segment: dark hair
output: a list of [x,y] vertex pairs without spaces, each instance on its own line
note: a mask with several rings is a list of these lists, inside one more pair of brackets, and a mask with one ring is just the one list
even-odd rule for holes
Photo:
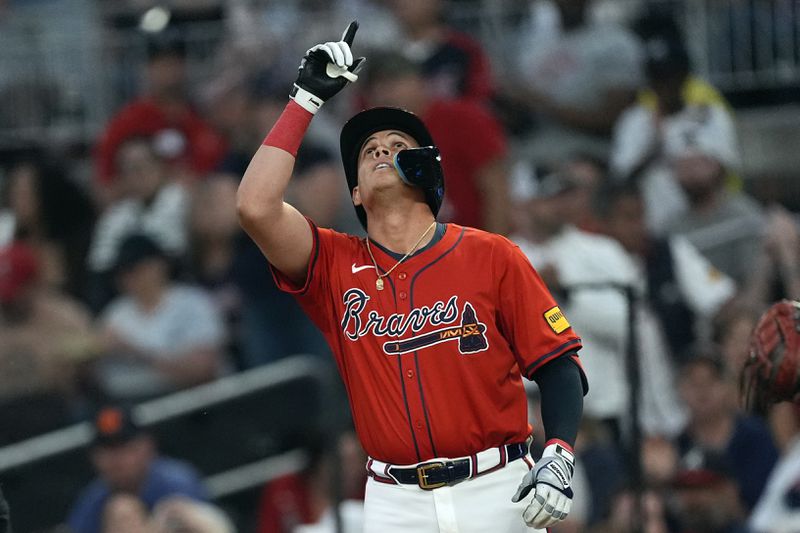
[[114,269],[117,274],[123,273],[128,271],[146,259],[156,258],[162,259],[169,264],[169,260],[162,248],[153,239],[146,235],[142,234],[133,234],[126,237],[119,246],[115,263]]
[[[68,164],[38,151],[19,156],[9,167],[9,174],[15,170],[28,166],[34,170],[35,186],[34,190],[38,203],[46,239],[60,240],[70,236],[75,232],[91,227],[95,216],[94,206],[83,189],[69,177]],[[2,201],[3,205],[9,205],[10,179],[3,188]]]
[[627,182],[607,182],[600,186],[592,197],[592,209],[596,216],[602,219],[608,219],[613,213],[619,200],[628,197],[641,198],[641,190],[636,182],[625,181]]
[[705,343],[690,347],[687,351],[687,355],[680,369],[681,373],[685,373],[691,368],[697,366],[704,366],[711,369],[716,377],[720,379],[726,378],[730,374],[730,369],[720,354],[720,350],[718,346],[710,343]]
[[[44,238],[59,244],[63,253],[67,279],[64,289],[76,296],[83,296],[86,271],[85,265],[96,214],[95,207],[89,196],[81,186],[71,178],[69,164],[37,149],[17,156],[6,169],[10,171],[28,166],[33,169],[34,179],[34,194],[38,204],[40,223]],[[2,191],[2,205],[8,205],[10,184],[7,179]],[[24,240],[28,237],[26,228],[19,228],[16,237]]]

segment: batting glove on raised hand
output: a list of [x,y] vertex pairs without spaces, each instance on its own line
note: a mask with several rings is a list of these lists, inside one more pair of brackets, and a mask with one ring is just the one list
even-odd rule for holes
[[570,486],[574,468],[574,455],[570,449],[560,443],[554,442],[546,446],[541,458],[533,469],[526,474],[512,499],[514,503],[521,502],[533,489],[534,493],[533,499],[523,512],[523,518],[528,526],[539,529],[547,528],[567,517],[572,505],[573,492]]
[[300,64],[298,77],[289,96],[302,107],[313,114],[321,107],[323,103],[336,94],[349,82],[355,82],[358,78],[357,74],[365,58],[361,57],[354,60],[351,50],[355,34],[359,26],[356,20],[349,24],[340,41],[319,44],[309,49]]

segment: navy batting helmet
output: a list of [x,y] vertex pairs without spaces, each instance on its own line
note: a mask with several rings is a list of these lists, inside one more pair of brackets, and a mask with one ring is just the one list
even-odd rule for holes
[[[340,137],[340,146],[345,175],[351,193],[358,184],[358,162],[360,149],[369,136],[379,131],[388,130],[396,130],[408,134],[417,141],[421,148],[401,151],[395,158],[394,164],[403,180],[407,183],[423,189],[426,201],[435,217],[438,213],[444,197],[444,180],[440,162],[439,151],[434,145],[433,139],[423,122],[413,113],[399,108],[387,107],[376,107],[359,113],[350,119],[343,127]],[[367,228],[366,212],[362,206],[355,206],[356,213],[363,227]]]

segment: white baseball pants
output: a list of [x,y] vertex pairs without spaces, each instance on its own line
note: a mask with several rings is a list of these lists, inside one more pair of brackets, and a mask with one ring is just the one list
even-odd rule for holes
[[521,533],[546,532],[527,527],[522,517],[523,512],[529,500],[515,504],[510,501],[520,482],[529,469],[525,460],[517,459],[498,470],[448,486],[441,487],[433,490],[424,490],[416,485],[393,484],[381,483],[371,477],[367,480],[364,514],[364,533]]

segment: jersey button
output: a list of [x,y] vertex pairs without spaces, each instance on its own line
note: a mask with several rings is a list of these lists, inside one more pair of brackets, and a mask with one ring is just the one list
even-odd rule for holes
[[405,291],[403,291],[399,293],[400,300],[401,299],[406,299],[408,295],[407,294]]
[[415,424],[418,430],[423,428],[423,424],[422,421],[418,420],[417,420]]
[[401,280],[405,280],[407,277],[407,273],[403,272],[401,272],[398,274],[398,278]]
[[410,380],[411,379],[414,377],[414,371],[412,370],[408,370],[407,372],[407,376]]

